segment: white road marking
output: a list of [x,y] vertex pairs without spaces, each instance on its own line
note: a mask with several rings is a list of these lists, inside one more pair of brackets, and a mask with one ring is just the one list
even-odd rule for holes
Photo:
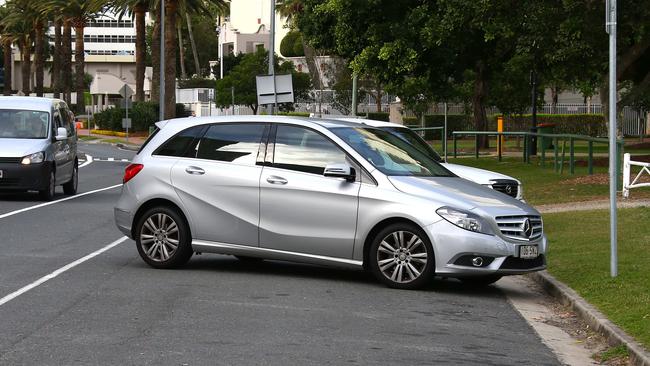
[[112,186],[94,190],[92,191],[82,193],[72,196],[67,197],[53,201],[40,204],[28,207],[7,213],[3,214],[0,214],[0,220],[17,214],[36,209],[62,202],[82,197],[88,195],[120,187],[122,186],[122,184],[118,184]]
[[87,154],[85,154],[86,158],[86,161],[78,167],[81,168],[82,168],[89,165],[93,162],[93,157]]
[[110,161],[114,161],[116,159],[112,158],[109,158],[106,160]]
[[0,299],[0,306],[1,306],[21,295],[46,282],[75,267],[82,263],[87,261],[101,254],[122,243],[129,238],[125,236],[102,248],[60,268],[49,274],[43,277]]

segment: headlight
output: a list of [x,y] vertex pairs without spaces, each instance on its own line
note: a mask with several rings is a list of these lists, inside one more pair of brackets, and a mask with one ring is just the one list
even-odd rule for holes
[[38,163],[42,163],[44,160],[44,154],[43,152],[39,152],[23,157],[21,164],[26,165]]
[[493,232],[487,223],[479,216],[470,212],[454,209],[450,207],[441,207],[436,211],[442,218],[455,225],[466,230],[479,233],[493,235]]

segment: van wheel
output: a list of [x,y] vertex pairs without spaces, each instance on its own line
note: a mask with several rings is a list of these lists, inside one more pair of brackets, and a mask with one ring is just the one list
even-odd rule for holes
[[150,209],[143,214],[139,220],[136,227],[136,244],[139,254],[146,263],[155,268],[167,269],[179,267],[183,265],[189,260],[193,253],[189,228],[184,219],[174,210],[167,207],[162,206]]
[[435,260],[432,246],[426,234],[417,226],[405,223],[397,223],[388,226],[377,234],[372,242],[369,257],[369,266],[371,271],[378,279],[389,287],[401,289],[418,289],[433,279],[435,271]]
[[78,168],[77,164],[75,164],[72,175],[71,180],[63,185],[63,190],[66,195],[74,195],[77,193],[78,183]]
[[49,177],[48,185],[46,189],[39,191],[39,193],[41,200],[46,201],[51,201],[53,198],[55,194],[55,187],[56,189],[55,180],[55,175],[54,171],[51,171]]

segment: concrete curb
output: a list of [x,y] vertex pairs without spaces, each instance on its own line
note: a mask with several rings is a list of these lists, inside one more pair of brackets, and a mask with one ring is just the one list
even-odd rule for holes
[[131,145],[127,145],[122,143],[117,143],[116,146],[122,149],[127,150],[134,151],[138,151],[140,147],[138,146]]
[[553,277],[545,271],[528,274],[532,279],[539,283],[547,292],[561,301],[564,305],[568,305],[593,329],[606,337],[609,344],[613,346],[621,345],[625,345],[628,350],[630,356],[630,360],[633,365],[644,366],[650,366],[650,353],[640,344],[609,320],[593,306],[588,303],[573,290]]

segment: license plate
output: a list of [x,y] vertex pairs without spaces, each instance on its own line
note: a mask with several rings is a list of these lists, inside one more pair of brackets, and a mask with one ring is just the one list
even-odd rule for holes
[[535,245],[521,245],[520,248],[519,253],[519,257],[523,259],[533,259],[538,257],[538,247]]

